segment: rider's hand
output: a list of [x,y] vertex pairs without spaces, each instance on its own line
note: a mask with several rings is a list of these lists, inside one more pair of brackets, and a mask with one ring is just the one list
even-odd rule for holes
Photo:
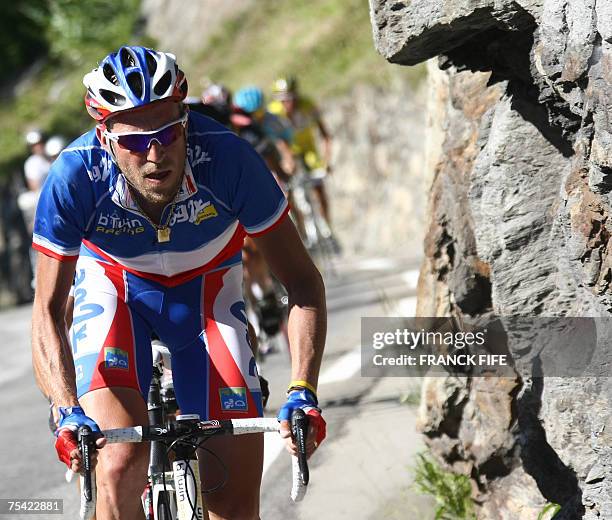
[[[63,462],[74,472],[79,472],[81,469],[81,456],[78,445],[77,438],[78,429],[82,426],[86,425],[90,427],[92,432],[101,433],[97,424],[85,414],[81,407],[69,407],[67,408],[59,407],[59,424],[56,434],[57,439],[55,445],[59,460]],[[106,444],[106,439],[102,437],[96,440],[96,447],[101,448]],[[97,455],[94,449],[92,456],[92,465],[95,466]]]
[[321,414],[317,399],[314,393],[307,389],[296,389],[289,392],[286,403],[282,406],[277,417],[280,422],[280,431],[281,437],[285,439],[288,451],[294,455],[297,455],[297,447],[292,436],[290,424],[290,419],[293,411],[298,408],[303,409],[309,419],[309,427],[307,436],[306,449],[308,457],[313,453],[324,439],[326,435],[326,423]]

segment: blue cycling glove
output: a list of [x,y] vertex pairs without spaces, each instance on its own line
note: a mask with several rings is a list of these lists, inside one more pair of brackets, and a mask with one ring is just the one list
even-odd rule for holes
[[280,409],[277,417],[279,421],[290,421],[293,411],[298,408],[304,410],[309,419],[316,429],[316,441],[317,445],[323,441],[326,435],[326,423],[321,414],[321,410],[318,406],[318,401],[316,395],[311,391],[307,389],[294,389],[288,394],[286,403]]
[[75,406],[73,407],[58,407],[59,412],[58,431],[64,428],[67,428],[76,431],[82,426],[86,425],[90,427],[93,432],[100,432],[100,429],[96,423],[84,413],[83,409],[79,406]]
[[74,407],[59,407],[59,413],[60,415],[58,428],[55,434],[57,438],[55,445],[59,460],[63,462],[70,468],[71,464],[70,454],[73,450],[78,448],[76,433],[80,427],[86,425],[90,427],[92,431],[100,433],[100,429],[96,423],[86,415],[81,407],[76,406]]

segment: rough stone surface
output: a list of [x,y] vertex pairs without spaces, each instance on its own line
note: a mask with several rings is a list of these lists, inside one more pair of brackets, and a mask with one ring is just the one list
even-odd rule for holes
[[[383,88],[360,85],[347,96],[327,101],[321,108],[333,139],[332,163],[334,167],[333,174],[325,181],[333,204],[331,208],[334,228],[342,244],[345,255],[379,256],[389,254],[409,256],[420,250],[423,236],[429,180],[424,165],[424,116],[425,92],[410,92],[404,84]],[[410,139],[405,141],[396,137],[410,132]],[[398,236],[402,236],[402,250],[398,250]]]
[[[418,315],[453,315],[461,319],[500,315],[608,317],[612,312],[612,260],[609,246],[611,227],[608,217],[612,200],[612,2],[608,0],[481,1],[475,2],[419,0],[409,2],[370,0],[375,45],[389,61],[409,65],[436,56],[438,67],[430,66],[432,107],[435,112],[429,128],[440,144],[427,159],[432,175],[424,262],[419,283]],[[433,451],[447,466],[471,476],[480,519],[535,519],[547,502],[563,506],[555,519],[612,519],[611,378],[611,365],[609,327],[597,327],[598,351],[586,352],[581,336],[571,340],[576,356],[591,356],[588,377],[534,377],[533,367],[544,358],[531,347],[535,338],[525,334],[509,334],[508,348],[527,362],[516,365],[516,378],[427,380],[424,386],[419,425]],[[556,334],[568,334],[561,326]]]

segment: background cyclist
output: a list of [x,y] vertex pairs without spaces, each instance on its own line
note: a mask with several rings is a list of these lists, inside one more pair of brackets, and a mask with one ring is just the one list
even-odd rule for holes
[[[291,203],[290,195],[286,188],[286,184],[295,166],[290,146],[291,132],[279,118],[266,110],[263,91],[258,86],[246,86],[236,91],[233,100],[233,113],[231,117],[232,126],[238,134],[249,142],[265,160]],[[253,240],[248,237],[244,240],[243,259],[245,279],[245,293],[256,315],[256,326],[258,335],[263,341],[259,341],[259,353],[266,354],[271,346],[267,339],[275,335],[280,331],[283,319],[284,310],[280,303],[280,295],[276,294],[275,284],[265,259]]]
[[[279,116],[288,122],[292,131],[292,150],[297,160],[301,161],[309,173],[324,169],[327,174],[332,172],[331,163],[332,139],[323,121],[319,110],[311,100],[300,94],[296,78],[291,77],[283,78],[276,79],[272,88],[273,100],[267,105],[270,112]],[[319,200],[323,215],[329,224],[331,223],[328,198],[322,179],[314,183],[314,190]],[[323,156],[319,153],[316,141],[317,131],[323,140]]]

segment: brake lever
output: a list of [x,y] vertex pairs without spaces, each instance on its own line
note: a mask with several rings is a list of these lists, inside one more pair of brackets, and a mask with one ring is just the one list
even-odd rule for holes
[[308,430],[308,417],[303,410],[298,408],[293,411],[291,418],[291,429],[298,451],[297,455],[301,481],[304,485],[308,485],[309,479],[309,470],[307,460],[306,445]]
[[87,501],[92,501],[92,482],[91,473],[92,467],[91,454],[91,450],[96,450],[96,444],[95,446],[96,437],[89,426],[83,424],[78,431],[78,444],[82,459],[84,472],[84,495]]

